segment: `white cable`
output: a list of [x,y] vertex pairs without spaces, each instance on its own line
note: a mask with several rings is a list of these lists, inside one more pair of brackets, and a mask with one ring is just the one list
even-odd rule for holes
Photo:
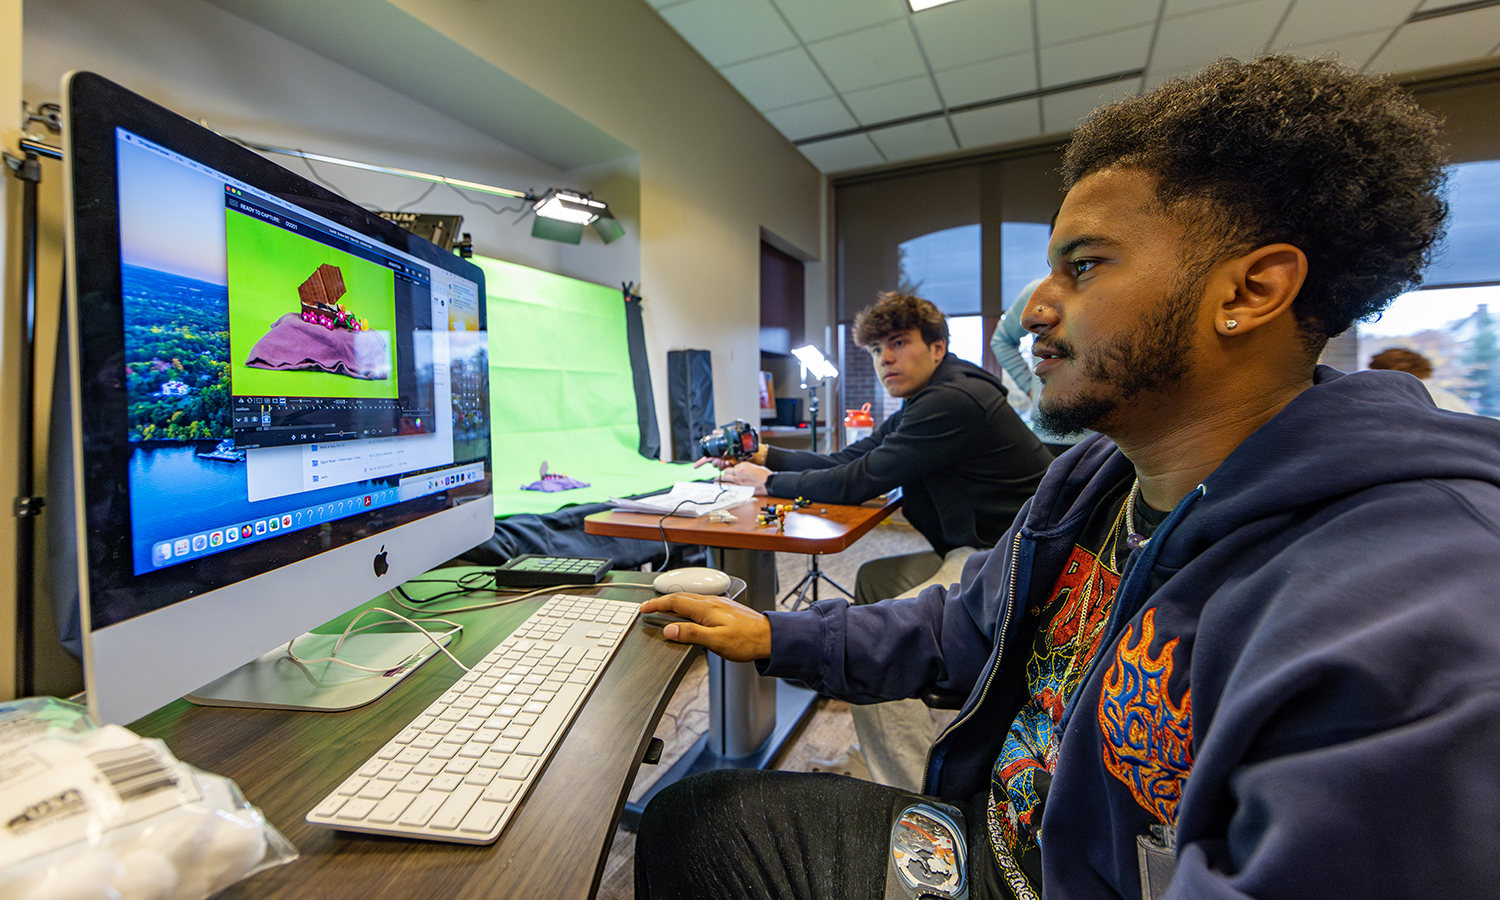
[[[606,584],[599,583],[549,585],[532,590],[525,593],[491,602],[453,609],[437,609],[435,613],[452,614],[489,609],[514,603],[547,593],[556,593],[605,586],[613,588],[634,588],[656,590],[651,583],[613,582]],[[427,607],[413,605],[403,600],[401,595],[393,591],[391,595],[396,604],[406,609],[416,612],[427,612]],[[475,588],[468,593],[478,593],[486,588]]]
[[376,668],[359,665],[340,659],[336,655],[346,639],[351,636],[387,623],[379,622],[356,628],[357,623],[369,613],[380,613],[415,627],[434,646],[467,673],[471,670],[456,658],[440,640],[462,632],[464,626],[450,620],[432,617],[422,620],[429,622],[440,622],[453,628],[439,634],[424,628],[422,624],[393,611],[377,607],[365,610],[352,620],[337,640],[330,656],[314,659],[302,659],[292,651],[294,641],[288,643],[286,653],[293,661],[303,664],[326,662],[334,663],[358,670],[377,674],[401,668],[418,657],[420,651],[412,653],[395,665]]
[[[436,613],[451,614],[482,610],[507,605],[547,593],[556,593],[563,590],[597,587],[597,584],[545,586],[519,595],[492,602],[453,609],[436,610],[432,615],[413,620],[392,610],[376,607],[363,611],[351,621],[337,641],[330,656],[313,659],[301,659],[292,650],[293,641],[288,643],[286,654],[293,661],[302,664],[328,662],[371,673],[381,673],[401,668],[418,657],[420,651],[413,653],[394,665],[382,667],[369,667],[351,663],[336,656],[344,641],[349,637],[388,623],[378,622],[355,628],[359,621],[369,613],[380,613],[410,625],[424,635],[430,643],[467,673],[472,670],[456,658],[440,640],[462,632],[464,625],[439,617]],[[388,592],[393,602],[405,609],[420,613],[428,610],[405,601],[399,589]],[[656,590],[652,584],[620,582],[608,586]],[[453,627],[439,634],[422,626],[425,622],[438,622]]]

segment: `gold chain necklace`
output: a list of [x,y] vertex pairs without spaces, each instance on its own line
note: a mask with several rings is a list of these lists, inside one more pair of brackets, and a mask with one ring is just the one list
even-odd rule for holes
[[1146,546],[1151,539],[1141,534],[1137,528],[1135,517],[1135,505],[1136,497],[1139,492],[1139,478],[1137,477],[1133,484],[1124,507],[1124,512],[1128,529],[1126,540],[1126,547],[1132,551]]
[[[1086,654],[1103,628],[1107,617],[1103,617],[1089,630],[1088,623],[1096,599],[1102,599],[1102,588],[1104,559],[1109,558],[1111,572],[1117,567],[1118,547],[1122,533],[1126,533],[1125,526],[1132,525],[1130,495],[1119,508],[1105,541],[1094,564],[1094,570],[1084,583],[1076,631],[1078,642],[1076,650],[1063,675],[1065,684],[1072,673],[1080,657]],[[1139,482],[1130,489],[1132,497]],[[1128,536],[1125,543],[1129,546]]]

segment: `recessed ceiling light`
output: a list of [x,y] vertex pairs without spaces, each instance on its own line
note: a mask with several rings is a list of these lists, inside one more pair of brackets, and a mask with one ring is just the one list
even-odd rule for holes
[[954,2],[957,0],[908,0],[908,3],[913,12],[916,12]]

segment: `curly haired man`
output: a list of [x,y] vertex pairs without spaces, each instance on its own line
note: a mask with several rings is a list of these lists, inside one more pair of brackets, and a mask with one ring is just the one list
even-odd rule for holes
[[1066,194],[1049,248],[1051,269],[1027,312],[1048,427],[1099,432],[1060,457],[998,548],[971,559],[960,586],[869,606],[759,615],[684,594],[647,602],[692,618],[667,633],[859,703],[914,694],[932,686],[972,691],[962,713],[930,750],[924,797],[818,774],[734,773],[703,776],[662,792],[645,814],[637,846],[637,897],[883,897],[903,876],[930,880],[906,896],[958,896],[949,873],[961,864],[969,897],[1489,897],[1500,882],[1500,591],[1500,422],[1439,412],[1414,379],[1388,372],[1341,373],[1316,363],[1325,342],[1417,282],[1445,219],[1437,123],[1390,84],[1324,63],[1275,58],[1218,62],[1193,76],[1098,110],[1076,132],[1065,157]]
[[989,549],[1004,535],[1023,504],[1030,499],[1053,457],[1013,411],[1000,378],[948,352],[949,332],[946,317],[932,302],[912,295],[889,292],[856,315],[853,329],[856,342],[869,351],[879,383],[904,404],[869,436],[831,454],[763,446],[746,461],[723,469],[723,482],[753,486],[759,495],[855,505],[900,487],[904,515],[932,546],[932,551],[871,561],[861,568],[854,593],[859,603],[895,596],[929,579],[943,564],[945,556],[960,548]]

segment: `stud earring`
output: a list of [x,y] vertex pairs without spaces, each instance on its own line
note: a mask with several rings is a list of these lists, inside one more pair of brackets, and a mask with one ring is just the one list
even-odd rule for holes
[[1229,319],[1224,322],[1226,330],[1232,330],[1236,328],[1238,324],[1237,320]]

